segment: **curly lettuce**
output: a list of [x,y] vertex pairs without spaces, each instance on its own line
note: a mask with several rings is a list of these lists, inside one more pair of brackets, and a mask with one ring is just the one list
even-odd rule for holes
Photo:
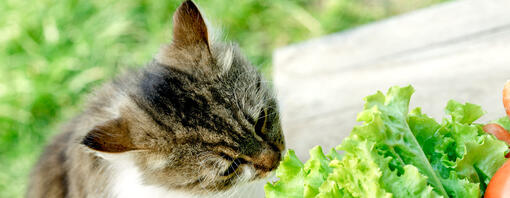
[[[422,113],[420,108],[409,111],[409,102],[414,90],[411,86],[390,88],[386,95],[380,92],[365,98],[366,103],[362,112],[358,114],[357,120],[364,123],[359,126],[355,126],[348,137],[338,146],[325,155],[319,146],[310,150],[310,159],[304,164],[298,159],[292,149],[288,151],[276,172],[279,181],[265,185],[266,197],[271,198],[286,197],[290,198],[335,197],[481,197],[488,183],[495,172],[505,161],[505,155],[508,151],[508,145],[492,136],[483,132],[482,125],[473,123],[485,113],[480,106],[468,103],[462,104],[455,101],[449,101],[445,111],[447,115],[441,123]],[[496,122],[506,127],[510,127],[509,118],[502,118]]]

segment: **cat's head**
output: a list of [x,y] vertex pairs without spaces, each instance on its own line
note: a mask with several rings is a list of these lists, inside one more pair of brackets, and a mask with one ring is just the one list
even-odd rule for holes
[[236,46],[211,40],[204,20],[197,7],[190,1],[185,1],[174,14],[173,37],[172,43],[163,47],[152,63],[139,73],[126,78],[117,80],[112,87],[119,92],[118,97],[110,103],[108,112],[115,111],[115,117],[94,127],[83,139],[82,144],[97,152],[112,155],[127,156],[139,171],[145,183],[165,187],[201,193],[226,190],[235,185],[266,177],[269,173],[277,168],[284,146],[284,141],[279,119],[276,100],[270,88],[253,66],[242,56]]

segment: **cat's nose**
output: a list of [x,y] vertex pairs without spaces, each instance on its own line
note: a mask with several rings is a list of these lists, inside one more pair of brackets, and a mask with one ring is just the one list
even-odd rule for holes
[[281,152],[270,148],[264,148],[261,153],[256,156],[252,158],[252,162],[257,169],[261,169],[264,171],[270,172],[278,167],[281,156]]

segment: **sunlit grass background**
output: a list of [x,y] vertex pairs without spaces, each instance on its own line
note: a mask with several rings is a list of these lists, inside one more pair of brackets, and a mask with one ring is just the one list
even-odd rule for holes
[[[156,53],[161,43],[169,42],[171,38],[171,15],[181,0],[162,0],[158,1],[140,0],[1,0],[0,4],[0,198],[23,197],[30,170],[48,139],[58,131],[58,125],[78,113],[85,99],[84,95],[102,82],[111,78],[122,68],[143,66]],[[225,39],[238,42],[251,61],[269,76],[271,69],[271,53],[275,48],[322,35],[340,31],[383,18],[440,2],[445,0],[304,0],[235,0],[196,0],[210,21],[224,33]]]

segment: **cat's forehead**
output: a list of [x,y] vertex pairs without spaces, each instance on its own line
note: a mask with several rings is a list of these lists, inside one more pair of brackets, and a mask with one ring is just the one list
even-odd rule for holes
[[211,117],[217,116],[218,112],[242,113],[251,118],[257,118],[260,111],[266,104],[268,97],[268,89],[263,83],[260,76],[252,66],[248,65],[240,65],[239,60],[234,59],[229,70],[216,79],[212,80],[204,80],[192,74],[155,62],[145,69],[140,77],[138,85],[138,93],[139,103],[146,111],[151,112],[162,122],[173,116],[184,116],[183,120],[178,121],[190,126],[198,120],[202,120],[204,125],[209,125]]

